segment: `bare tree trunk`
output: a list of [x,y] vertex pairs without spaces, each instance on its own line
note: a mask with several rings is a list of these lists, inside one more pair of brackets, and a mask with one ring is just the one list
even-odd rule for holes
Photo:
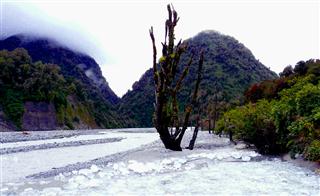
[[196,125],[194,130],[192,138],[189,143],[189,147],[188,145],[187,149],[192,150],[193,150],[197,136],[199,129],[200,125],[199,121],[200,123],[200,118],[198,114],[196,120]]
[[[155,88],[155,113],[154,124],[160,136],[160,138],[166,148],[171,150],[182,151],[181,142],[189,123],[189,119],[194,106],[197,100],[201,77],[201,73],[203,64],[203,54],[201,51],[198,67],[198,74],[191,102],[186,106],[183,117],[182,126],[180,126],[178,103],[177,94],[181,88],[182,83],[188,72],[193,60],[193,54],[188,63],[184,68],[179,78],[176,77],[178,64],[179,66],[180,57],[186,48],[186,44],[182,44],[181,40],[175,47],[174,42],[175,38],[174,29],[179,20],[177,12],[169,5],[167,6],[168,14],[168,18],[165,24],[165,39],[162,45],[162,56],[157,65],[157,52],[154,35],[152,26],[149,32],[153,46],[153,72]],[[174,133],[170,131],[172,127],[176,128]],[[172,83],[178,81],[174,84]]]
[[213,123],[213,130],[215,130],[217,118],[216,117],[216,112],[214,112]]
[[209,127],[208,126],[209,131],[208,129],[210,135],[211,133],[211,115],[209,113],[208,117],[208,121]]

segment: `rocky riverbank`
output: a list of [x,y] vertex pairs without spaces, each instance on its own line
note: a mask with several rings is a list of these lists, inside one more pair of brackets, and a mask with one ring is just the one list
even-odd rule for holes
[[[222,138],[200,131],[194,151],[186,150],[179,152],[175,152],[164,149],[159,140],[120,152],[87,161],[80,162],[29,175],[26,181],[4,184],[2,194],[7,195],[14,194],[21,195],[69,195],[117,195],[121,194],[146,195],[163,194],[184,195],[211,195],[215,194],[248,195],[277,195],[281,194],[298,195],[317,195],[319,191],[319,175],[309,169],[284,160],[279,157],[262,156],[252,149],[246,149],[244,144],[235,145],[229,142],[227,138]],[[146,130],[136,134],[133,130],[120,130],[113,133],[115,138],[116,134],[127,134],[129,138],[142,137]],[[183,141],[183,146],[187,146],[192,133],[188,132]],[[87,145],[89,151],[91,145]],[[123,140],[119,143],[127,141]],[[119,142],[109,144],[115,144]]]

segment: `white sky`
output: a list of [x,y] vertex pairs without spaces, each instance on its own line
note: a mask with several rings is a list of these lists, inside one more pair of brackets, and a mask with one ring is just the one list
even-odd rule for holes
[[102,1],[94,0],[90,1],[62,0],[40,0],[34,1],[0,0],[1,6],[1,37],[5,37],[13,34],[26,32],[49,36],[71,47],[88,54],[94,57],[100,66],[110,86],[118,96],[122,96],[145,71],[152,66],[152,47],[148,32],[150,25],[154,26],[156,39],[159,44],[164,38],[164,22],[167,16],[166,4],[172,2],[181,18],[176,31],[177,38],[187,39],[204,30],[215,30],[234,37],[250,49],[256,58],[272,70],[278,73],[289,64],[293,65],[300,60],[307,60],[311,58],[320,58],[319,46],[320,24],[320,2],[316,0],[249,0],[181,1]]

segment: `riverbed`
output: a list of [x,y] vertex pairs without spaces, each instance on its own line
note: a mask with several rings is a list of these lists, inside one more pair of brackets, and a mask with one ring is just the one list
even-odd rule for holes
[[[70,132],[64,136],[59,131],[60,137],[56,138],[54,132],[35,133],[40,136],[46,134],[45,139],[39,139],[35,136],[24,136],[30,139],[25,139],[20,134],[18,142],[10,139],[10,143],[2,141],[1,146],[2,151],[1,160],[1,195],[320,195],[320,178],[315,172],[307,168],[298,166],[291,162],[284,161],[279,157],[272,157],[262,156],[253,149],[249,149],[242,143],[235,145],[229,142],[227,138],[221,138],[204,132],[200,132],[193,151],[185,149],[181,152],[175,152],[164,149],[154,129],[119,129],[117,130],[94,130],[83,132]],[[187,146],[192,133],[188,131],[183,141],[183,146]],[[13,148],[28,149],[22,152],[14,152]],[[35,147],[42,145],[41,149]],[[4,153],[10,149],[10,153]]]

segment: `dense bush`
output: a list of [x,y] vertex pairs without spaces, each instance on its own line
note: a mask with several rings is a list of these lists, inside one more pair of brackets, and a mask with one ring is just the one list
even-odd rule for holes
[[[84,123],[91,127],[117,127],[121,126],[122,121],[115,111],[115,108],[109,104],[100,92],[89,83],[85,84],[81,79],[70,76],[64,77],[61,72],[61,67],[52,63],[33,62],[27,51],[22,48],[18,48],[12,51],[0,50],[0,103],[8,119],[15,123],[18,129],[21,129],[24,110],[23,104],[27,101],[33,101],[37,102],[41,101],[54,103],[58,122],[62,128],[75,129],[74,123]],[[75,68],[74,71],[76,76],[85,76],[82,70]]]
[[319,161],[320,153],[320,140],[314,140],[309,146],[306,150],[305,154],[308,160],[313,161]]
[[68,86],[64,78],[60,73],[60,70],[58,66],[53,64],[44,64],[41,62],[37,62],[33,63],[31,58],[26,50],[21,48],[19,48],[10,52],[5,50],[0,51],[0,82],[1,104],[7,117],[14,122],[16,126],[20,129],[22,124],[22,116],[24,112],[23,102],[28,101],[38,101],[53,102],[57,108],[66,107],[67,103],[67,96],[69,95]]
[[266,100],[261,100],[255,104],[250,103],[244,106],[239,107],[231,110],[225,113],[222,118],[218,121],[217,128],[217,132],[233,132],[234,137],[237,139],[241,139],[247,142],[255,144],[261,153],[275,153],[281,151],[280,146],[276,144],[280,141],[277,141],[278,135],[275,128],[275,124],[273,120],[272,111],[272,103]]
[[301,62],[297,64],[298,68],[294,68],[295,74],[273,81],[274,86],[277,86],[278,81],[285,81],[286,85],[282,90],[268,91],[260,86],[266,86],[266,81],[261,84],[257,84],[251,87],[248,100],[252,100],[254,94],[263,98],[268,98],[268,100],[264,99],[257,99],[255,103],[250,102],[243,106],[238,107],[225,113],[218,123],[218,132],[222,131],[227,132],[233,131],[236,138],[255,144],[260,152],[270,154],[275,154],[290,151],[291,155],[298,153],[303,154],[306,159],[316,161],[320,161],[320,148],[319,144],[320,136],[320,78],[317,71],[320,64],[320,60],[310,60],[305,63]]
[[22,94],[18,91],[16,91],[11,89],[1,90],[1,95],[2,95],[0,99],[2,103],[4,111],[8,118],[11,119],[14,124],[19,128],[21,128],[22,120],[22,116],[24,112],[23,102],[23,98]]

